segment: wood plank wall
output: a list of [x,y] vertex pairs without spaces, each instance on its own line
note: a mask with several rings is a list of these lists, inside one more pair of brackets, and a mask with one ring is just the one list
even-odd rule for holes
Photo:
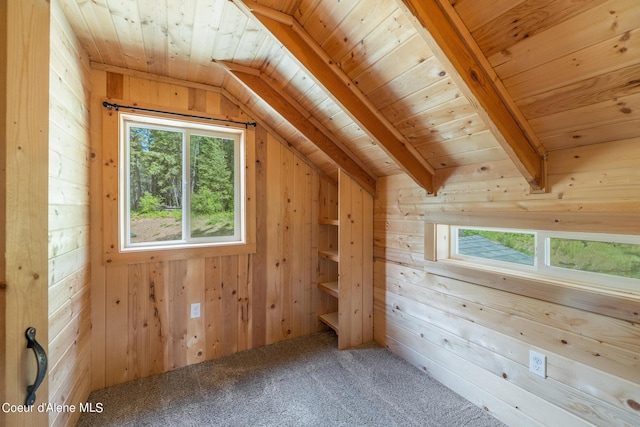
[[[36,367],[32,351],[26,347],[25,332],[30,327],[36,328],[36,338],[47,352],[49,347],[47,293],[47,200],[49,121],[48,91],[49,87],[49,57],[50,5],[45,0],[0,1],[0,271],[0,401],[2,405],[24,405],[27,381],[36,377]],[[42,425],[47,423],[47,413],[12,411],[6,406],[0,412],[0,426]],[[35,396],[36,405],[49,399],[49,379],[45,376]]]
[[[91,385],[90,249],[90,213],[89,200],[90,178],[90,70],[88,57],[73,33],[62,11],[58,1],[51,1],[50,49],[49,192],[49,222],[48,243],[49,265],[49,403],[76,405],[87,400]],[[80,414],[71,412],[50,412],[49,423],[53,426],[74,425]]]
[[339,169],[338,190],[339,197],[338,206],[338,213],[339,225],[338,240],[339,264],[338,268],[339,284],[339,301],[338,305],[339,323],[339,335],[338,346],[340,350],[356,346],[373,340],[373,252],[373,197],[361,187],[343,171]]
[[[640,171],[637,166],[640,155],[640,139],[604,143],[551,153],[549,160],[550,194],[529,194],[525,181],[513,174],[513,167],[503,162],[489,163],[441,173],[442,189],[438,197],[429,197],[406,176],[400,174],[379,180],[374,219],[375,271],[374,321],[375,339],[481,407],[494,414],[510,425],[588,425],[631,426],[640,424],[640,324],[481,286],[472,280],[457,280],[442,273],[443,265],[438,264],[439,275],[429,273],[429,261],[424,261],[423,216],[429,211],[482,212],[521,212],[524,228],[528,211],[547,212],[601,212],[604,219],[609,212],[626,213],[631,227],[640,225]],[[548,357],[548,378],[543,379],[528,373],[529,349],[536,349]]]
[[[255,173],[256,199],[256,253],[105,266],[102,262],[101,201],[93,196],[94,231],[92,263],[93,363],[93,390],[163,372],[247,349],[314,332],[323,327],[315,319],[319,297],[317,287],[317,244],[318,192],[320,180],[327,179],[259,124],[255,131],[256,148]],[[108,97],[119,99],[128,104],[142,103],[163,109],[202,112],[229,119],[251,120],[227,95],[216,88],[173,81],[148,75],[126,75],[94,69],[92,125],[94,161],[92,191],[101,195],[101,151],[118,141],[101,141],[101,99]],[[190,320],[190,303],[201,302],[202,318]]]

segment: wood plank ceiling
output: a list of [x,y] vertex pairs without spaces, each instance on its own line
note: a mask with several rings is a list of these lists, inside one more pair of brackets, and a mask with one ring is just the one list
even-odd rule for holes
[[[430,192],[436,191],[441,170],[509,160],[536,191],[544,186],[545,153],[584,145],[640,137],[640,2],[628,0],[368,0],[91,0],[60,0],[68,20],[96,66],[142,72],[224,88],[327,174],[335,176],[337,164],[349,163],[351,175],[362,183],[405,171]],[[298,110],[294,118],[284,110]]]

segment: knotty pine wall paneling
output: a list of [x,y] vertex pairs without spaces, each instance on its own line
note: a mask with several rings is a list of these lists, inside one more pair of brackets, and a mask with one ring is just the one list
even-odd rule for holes
[[[37,329],[37,338],[46,352],[49,348],[48,288],[47,205],[49,122],[50,112],[48,101],[50,68],[49,63],[50,4],[41,0],[24,0],[0,3],[0,87],[0,201],[0,401],[4,405],[0,415],[0,425],[41,425],[47,423],[47,413],[9,411],[5,405],[20,405],[24,403],[27,378],[35,378],[36,371],[32,353],[26,346],[25,331],[29,326]],[[36,404],[47,401],[49,396],[49,379],[45,377],[38,390]]]
[[373,244],[372,226],[373,198],[359,185],[341,170],[339,170],[338,197],[338,251],[339,255],[338,272],[338,293],[339,349],[349,348],[371,341],[373,337],[373,271],[373,256],[372,252]]
[[[525,181],[516,175],[513,166],[500,162],[481,164],[449,171],[439,171],[438,177],[443,183],[437,197],[428,196],[404,174],[380,178],[375,206],[374,332],[376,340],[457,392],[510,425],[548,425],[581,426],[590,425],[631,426],[640,424],[640,318],[634,320],[640,311],[639,301],[620,296],[623,307],[638,307],[624,315],[598,308],[598,299],[593,298],[590,311],[572,306],[571,300],[562,299],[562,287],[553,294],[533,298],[482,285],[481,274],[454,274],[454,268],[440,262],[424,261],[424,218],[431,212],[494,215],[498,218],[501,212],[517,212],[525,229],[529,213],[546,214],[562,213],[563,221],[570,221],[572,213],[579,224],[581,212],[598,213],[604,224],[626,234],[638,234],[640,203],[640,172],[637,167],[640,150],[639,140],[624,140],[552,152],[549,156],[549,194],[531,194]],[[528,371],[530,348],[547,355],[548,376],[543,380]],[[584,295],[581,306],[589,306],[588,294]]]
[[[237,104],[221,89],[146,75],[127,75],[94,67],[92,71],[93,91],[93,108],[97,111],[93,129],[93,182],[92,215],[103,223],[92,228],[96,243],[93,248],[93,276],[92,299],[93,328],[92,388],[96,389],[168,371],[187,365],[317,331],[321,327],[316,319],[318,301],[317,278],[317,232],[319,172],[260,125],[247,131],[255,144],[255,158],[246,159],[253,178],[246,184],[253,187],[253,210],[248,225],[255,228],[255,252],[214,256],[189,256],[164,259],[104,262],[103,254],[104,240],[103,229],[115,226],[113,218],[103,214],[105,204],[103,166],[117,150],[117,141],[104,132],[102,99],[116,100],[126,105],[140,104],[163,110],[202,113],[226,119],[252,121]],[[201,318],[190,319],[190,304],[201,302]]]
[[[49,150],[49,216],[48,239],[49,275],[49,397],[43,401],[63,405],[78,405],[86,400],[91,389],[91,261],[90,220],[90,97],[91,85],[89,59],[71,29],[58,1],[54,0],[51,4],[50,35]],[[50,412],[49,421],[51,426],[74,425],[80,414],[69,412]]]

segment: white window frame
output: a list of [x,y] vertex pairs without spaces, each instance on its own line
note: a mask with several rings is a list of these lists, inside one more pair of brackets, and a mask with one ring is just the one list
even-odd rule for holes
[[[246,149],[245,130],[231,127],[222,127],[193,121],[172,119],[161,117],[138,114],[120,113],[119,118],[119,150],[120,156],[119,160],[121,167],[119,173],[119,213],[118,218],[119,244],[121,252],[132,252],[136,251],[241,245],[246,243],[246,196],[245,155]],[[129,159],[130,153],[129,135],[131,126],[174,131],[183,133],[182,202],[183,209],[182,220],[182,239],[169,241],[132,243],[130,237],[130,187],[129,183],[130,169]],[[190,237],[190,219],[191,193],[187,191],[190,187],[190,160],[190,146],[189,142],[191,133],[203,136],[211,136],[234,140],[234,236]]]
[[[560,232],[538,231],[538,238],[544,246],[543,260],[539,263],[542,266],[541,273],[567,280],[585,282],[616,290],[629,291],[636,293],[640,293],[640,279],[584,271],[554,266],[550,266],[550,239],[555,238],[604,242],[633,244],[640,245],[640,237],[636,236],[609,234],[589,233]],[[615,281],[615,286],[611,285],[612,281]]]
[[[577,270],[550,265],[550,238],[633,244],[640,245],[640,236],[597,233],[569,232],[497,228],[493,227],[458,226],[448,226],[450,250],[447,260],[461,263],[476,268],[496,267],[516,275],[524,273],[529,277],[533,275],[553,281],[560,281],[565,284],[581,287],[618,291],[640,295],[640,279]],[[492,231],[535,234],[535,247],[534,266],[459,254],[457,245],[459,229],[487,230]]]

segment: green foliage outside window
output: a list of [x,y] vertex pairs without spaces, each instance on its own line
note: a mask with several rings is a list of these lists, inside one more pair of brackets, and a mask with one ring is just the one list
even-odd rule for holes
[[200,136],[191,136],[191,178],[192,212],[202,214],[210,214],[233,211],[234,202],[233,185],[234,146],[233,141],[210,137]]
[[[549,252],[547,256],[549,266],[583,272],[603,274],[613,276],[640,279],[640,244],[623,243],[612,241],[599,241],[553,237],[549,237]],[[459,228],[458,237],[480,236],[489,241],[532,257],[535,256],[537,238],[535,234],[527,233]],[[459,253],[488,259],[503,260],[494,254],[491,247],[480,245]],[[544,246],[544,239],[541,238],[538,244]],[[615,284],[615,277],[610,280]],[[459,246],[463,240],[459,240]],[[545,252],[547,248],[542,248]]]
[[151,129],[135,127],[130,128],[130,179],[129,183],[130,195],[130,207],[133,212],[146,213],[142,211],[141,200],[147,192],[160,201],[159,205],[180,207],[182,198],[182,132]]
[[492,231],[486,230],[464,229],[459,229],[459,236],[462,237],[477,235],[481,236],[489,240],[500,244],[506,247],[510,248],[527,255],[534,256],[535,252],[535,236],[532,234],[512,232]]
[[[158,129],[154,127],[129,126],[129,177],[130,238],[132,243],[180,240],[184,239],[182,228],[183,212],[189,213],[190,225],[187,238],[194,237],[233,236],[235,224],[235,154],[236,144],[234,140],[193,132],[186,133],[181,129]],[[190,206],[183,206],[186,189],[190,200]],[[188,171],[188,185],[184,183],[184,168]],[[188,148],[188,161],[184,159],[185,148]],[[183,141],[189,145],[184,148]]]
[[160,198],[156,196],[153,196],[150,192],[146,192],[141,198],[139,202],[140,208],[140,213],[144,214],[156,212],[160,206]]
[[550,260],[552,266],[597,273],[640,279],[640,245],[611,242],[605,242],[551,238],[550,245]]

